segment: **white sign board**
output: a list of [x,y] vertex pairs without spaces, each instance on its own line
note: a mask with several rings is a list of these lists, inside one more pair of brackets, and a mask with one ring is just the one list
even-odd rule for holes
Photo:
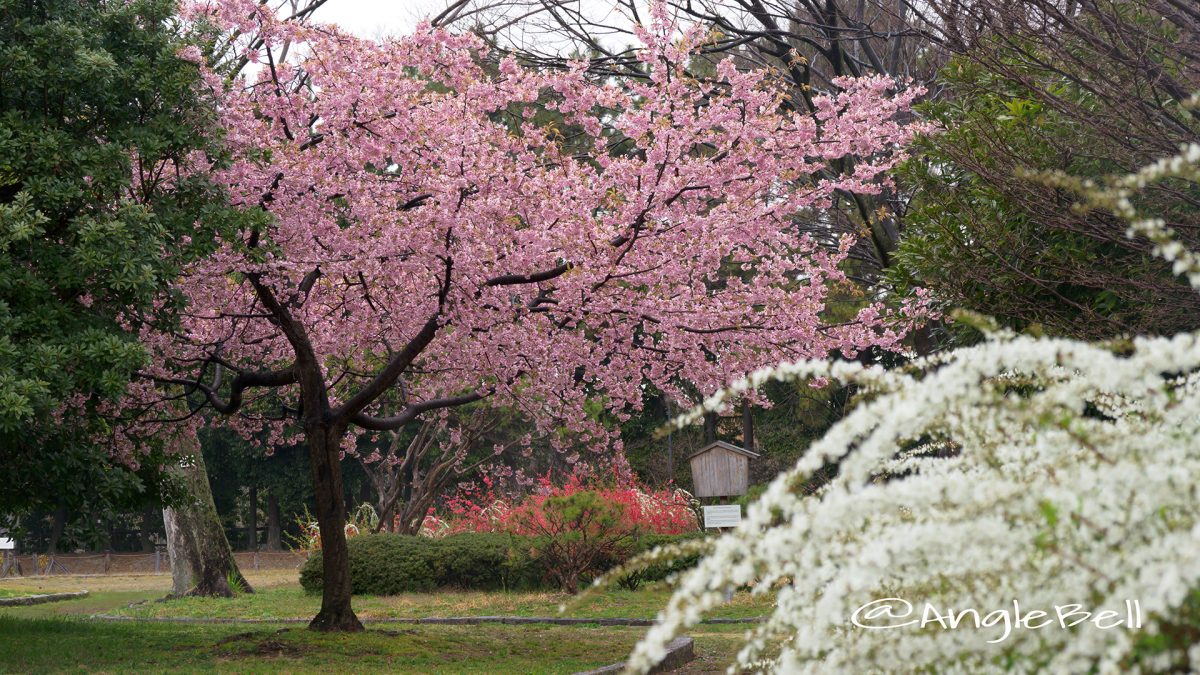
[[10,538],[0,537],[0,550],[10,550],[15,548],[14,541]]
[[733,527],[739,524],[741,519],[741,505],[716,505],[712,506],[703,506],[704,528],[714,528]]

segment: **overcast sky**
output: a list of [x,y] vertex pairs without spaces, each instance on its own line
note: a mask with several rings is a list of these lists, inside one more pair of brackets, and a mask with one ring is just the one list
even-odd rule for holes
[[[355,34],[365,38],[376,38],[408,34],[421,19],[438,16],[453,0],[330,0],[314,13],[314,18],[321,22],[335,23]],[[565,4],[572,11],[581,12],[594,22],[608,28],[589,31],[596,38],[612,47],[626,46],[631,42],[627,31],[632,27],[629,19],[611,0],[571,0]],[[557,52],[567,46],[562,37],[551,37],[537,27],[538,22],[548,17],[542,17],[521,23],[522,29],[505,31],[502,42],[513,40],[529,45],[536,44]],[[514,10],[518,16],[525,13],[520,10]],[[608,32],[614,28],[619,28],[615,33]]]
[[447,5],[447,0],[330,0],[314,13],[314,18],[324,22],[335,23],[359,36],[371,38],[387,35],[398,35],[410,32],[420,19],[440,13]]

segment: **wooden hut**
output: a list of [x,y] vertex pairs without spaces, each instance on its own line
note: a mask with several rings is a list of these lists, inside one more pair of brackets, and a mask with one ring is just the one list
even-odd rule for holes
[[748,487],[748,463],[751,458],[758,458],[758,454],[737,446],[717,440],[688,457],[693,477],[694,495],[698,498],[736,496],[746,494]]

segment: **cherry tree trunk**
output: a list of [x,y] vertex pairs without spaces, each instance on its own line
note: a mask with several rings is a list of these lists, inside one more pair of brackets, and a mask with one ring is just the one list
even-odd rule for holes
[[229,585],[232,579],[242,592],[251,593],[253,589],[238,568],[215,508],[202,455],[197,445],[179,468],[188,492],[186,501],[173,507],[164,508],[163,514],[173,581],[171,596],[232,597],[234,589]]
[[340,444],[344,429],[315,424],[306,428],[317,518],[321,536],[323,572],[323,589],[321,609],[308,626],[319,631],[363,631],[363,626],[351,608],[351,583],[345,529],[345,506],[340,461]]

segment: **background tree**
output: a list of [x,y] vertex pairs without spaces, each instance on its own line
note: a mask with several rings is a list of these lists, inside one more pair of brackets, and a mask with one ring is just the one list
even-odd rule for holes
[[[930,6],[943,17],[939,40],[962,55],[943,71],[944,97],[922,109],[945,129],[922,142],[921,160],[910,162],[905,176],[916,196],[894,274],[899,286],[931,288],[945,303],[993,315],[1005,325],[1020,329],[1036,323],[1055,334],[1087,339],[1140,334],[1171,334],[1200,326],[1200,298],[1161,260],[1154,257],[1149,240],[1125,237],[1126,224],[1107,211],[1071,211],[1074,196],[1061,189],[1027,180],[1023,171],[1060,170],[1085,178],[1128,172],[1200,139],[1200,116],[1179,104],[1200,86],[1200,15],[1184,3],[1155,0],[1107,0],[1064,4],[1037,0],[1032,2],[933,2]],[[1200,244],[1200,195],[1193,184],[1169,179],[1138,194],[1138,205],[1163,216],[1188,247]]]
[[177,56],[185,44],[171,0],[112,2],[3,0],[0,4],[0,475],[0,512],[17,515],[34,508],[57,514],[50,538],[54,543],[72,514],[98,518],[178,495],[178,481],[161,470],[171,463],[159,443],[127,444],[96,441],[112,431],[103,413],[124,393],[132,375],[146,364],[146,349],[137,341],[138,328],[150,319],[168,321],[180,297],[163,294],[187,262],[209,250],[208,224],[224,217],[220,193],[203,174],[182,175],[179,169],[189,155],[207,148],[215,120],[212,107],[199,99],[197,65]]
[[238,568],[215,508],[201,449],[197,443],[190,447],[178,449],[182,459],[179,470],[186,487],[185,496],[179,503],[164,509],[164,520],[173,581],[171,594],[178,597],[188,595],[231,597],[237,592],[252,593],[253,589]]
[[457,483],[474,479],[477,469],[501,462],[507,450],[520,443],[522,434],[503,427],[512,427],[512,413],[495,409],[484,403],[478,403],[424,419],[409,428],[388,432],[374,449],[359,448],[356,459],[370,480],[376,496],[376,511],[380,519],[380,529],[407,535],[417,534],[427,514],[439,504],[449,488]]
[[[248,441],[227,428],[208,421],[208,426],[199,434],[216,508],[229,541],[250,548],[248,537],[250,500],[249,487],[254,485],[258,494],[257,523],[264,532],[261,545],[267,550],[282,550],[286,533],[296,536],[295,519],[313,506],[307,455],[303,448],[292,445],[262,447],[261,443]],[[351,493],[363,480],[356,480],[346,487]]]

